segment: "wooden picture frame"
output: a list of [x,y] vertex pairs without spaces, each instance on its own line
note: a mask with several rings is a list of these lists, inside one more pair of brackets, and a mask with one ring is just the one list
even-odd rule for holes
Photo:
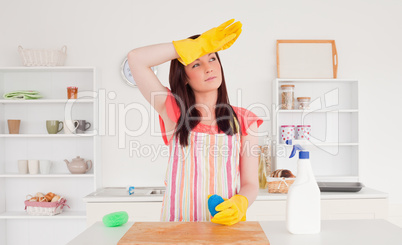
[[338,64],[338,56],[335,43],[335,40],[277,40],[277,72],[278,78],[337,78]]

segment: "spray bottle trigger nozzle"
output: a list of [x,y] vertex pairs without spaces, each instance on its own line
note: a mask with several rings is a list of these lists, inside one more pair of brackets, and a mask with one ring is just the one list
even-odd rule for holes
[[289,158],[290,158],[294,157],[298,149],[299,150],[304,150],[300,145],[296,144],[297,145],[293,145],[293,148],[291,154]]

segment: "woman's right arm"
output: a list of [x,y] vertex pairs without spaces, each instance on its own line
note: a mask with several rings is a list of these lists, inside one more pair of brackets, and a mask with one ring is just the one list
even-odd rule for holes
[[[195,39],[185,39],[168,43],[147,46],[135,49],[129,52],[128,57],[128,62],[131,72],[138,87],[145,99],[150,103],[163,119],[165,123],[168,122],[167,128],[173,128],[172,124],[166,112],[165,101],[167,97],[166,88],[160,82],[151,69],[151,67],[158,65],[177,58],[185,65],[187,65],[203,55],[221,50],[227,49],[233,44],[240,34],[242,25],[240,22],[233,23],[234,18],[204,33],[199,37]],[[159,93],[156,97],[153,93]]]
[[[167,95],[167,90],[161,83],[157,77],[151,69],[151,67],[156,66],[179,57],[172,43],[164,43],[138,48],[129,52],[127,57],[129,66],[134,79],[140,91],[145,98],[161,116],[164,120],[168,118],[166,113],[165,102]],[[154,97],[154,93],[160,93]]]

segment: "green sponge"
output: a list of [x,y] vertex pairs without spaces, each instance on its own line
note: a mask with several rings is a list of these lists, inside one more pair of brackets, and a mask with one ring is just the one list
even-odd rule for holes
[[116,212],[105,215],[102,220],[105,226],[108,227],[116,227],[125,224],[128,220],[128,213],[124,211],[119,211],[121,212]]

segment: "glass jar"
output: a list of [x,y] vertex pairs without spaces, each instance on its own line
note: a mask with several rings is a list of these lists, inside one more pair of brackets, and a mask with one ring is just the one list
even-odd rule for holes
[[294,85],[281,85],[281,109],[285,109],[290,110],[295,108],[294,105]]
[[310,99],[312,98],[308,97],[299,97],[297,98],[299,105],[299,109],[303,110],[307,110],[310,109]]
[[267,178],[271,172],[271,155],[270,150],[271,148],[269,143],[265,143],[264,145],[260,146],[259,165],[258,170],[259,188],[263,189],[267,188],[267,183],[268,185]]

